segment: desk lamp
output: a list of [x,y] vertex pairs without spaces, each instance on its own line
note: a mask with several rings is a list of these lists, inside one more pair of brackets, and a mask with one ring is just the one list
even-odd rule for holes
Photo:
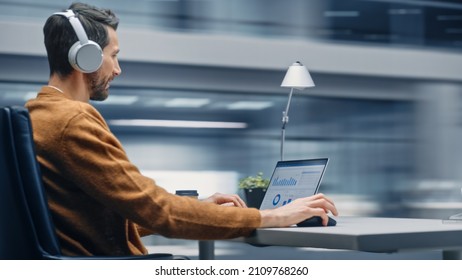
[[291,65],[288,69],[286,74],[281,84],[281,87],[290,88],[290,92],[286,108],[282,115],[282,123],[281,140],[280,153],[281,161],[285,160],[284,159],[284,153],[285,131],[285,127],[289,120],[288,114],[293,92],[293,89],[302,90],[308,87],[314,87],[315,85],[306,67],[298,61]]

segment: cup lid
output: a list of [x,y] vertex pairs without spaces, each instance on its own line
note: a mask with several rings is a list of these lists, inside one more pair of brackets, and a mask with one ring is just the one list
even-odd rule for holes
[[183,196],[198,196],[198,194],[197,190],[176,190],[176,195]]

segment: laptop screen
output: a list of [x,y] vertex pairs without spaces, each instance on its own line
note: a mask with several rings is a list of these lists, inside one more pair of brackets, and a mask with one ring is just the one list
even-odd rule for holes
[[328,158],[324,158],[320,159],[299,160],[291,161],[279,161],[276,166],[273,173],[268,187],[260,208],[262,210],[276,208],[284,205],[298,198],[310,196],[316,194],[320,185],[324,173],[328,162]]

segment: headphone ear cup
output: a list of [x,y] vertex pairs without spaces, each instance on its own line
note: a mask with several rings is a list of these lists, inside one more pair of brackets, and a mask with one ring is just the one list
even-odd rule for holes
[[92,41],[82,44],[78,40],[70,49],[68,55],[69,62],[74,69],[81,72],[85,73],[89,73],[96,72],[100,67],[102,63],[103,57],[103,53],[101,47],[96,43]]

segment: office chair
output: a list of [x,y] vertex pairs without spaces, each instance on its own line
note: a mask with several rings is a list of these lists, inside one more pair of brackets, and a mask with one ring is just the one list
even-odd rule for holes
[[39,166],[36,157],[29,114],[26,108],[20,107],[5,107],[0,110],[0,233],[0,259],[120,259],[155,259],[159,260],[178,259],[188,259],[187,257],[175,256],[168,254],[154,254],[138,256],[104,257],[71,257],[62,255],[44,190]]

